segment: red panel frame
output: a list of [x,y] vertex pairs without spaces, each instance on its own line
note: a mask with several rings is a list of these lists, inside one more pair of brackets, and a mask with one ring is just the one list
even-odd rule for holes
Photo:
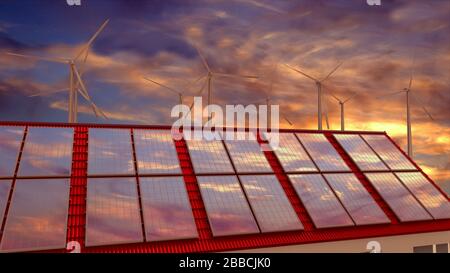
[[[319,229],[314,228],[311,219],[273,152],[269,151],[264,152],[275,174],[280,182],[305,229],[301,231],[278,232],[215,238],[213,237],[187,148],[184,140],[175,141],[177,152],[199,235],[199,239],[194,239],[159,242],[150,242],[85,248],[85,236],[86,200],[88,141],[88,128],[125,128],[170,129],[170,126],[111,125],[95,124],[39,123],[11,122],[0,122],[0,125],[15,125],[49,127],[70,127],[75,128],[74,133],[73,157],[67,231],[67,242],[76,241],[80,243],[81,252],[120,253],[175,253],[224,251],[290,245],[363,238],[450,230],[450,220],[436,220],[406,223],[400,223],[386,203],[367,180],[348,155],[335,139],[332,134],[387,134],[383,132],[355,132],[300,130],[279,130],[283,132],[306,132],[323,133],[335,148],[353,172],[391,220],[391,224],[339,228]],[[407,156],[410,161],[446,196],[444,192]],[[65,249],[43,252],[68,252]],[[260,144],[265,143],[259,137],[258,139]],[[396,143],[387,137],[398,147]]]

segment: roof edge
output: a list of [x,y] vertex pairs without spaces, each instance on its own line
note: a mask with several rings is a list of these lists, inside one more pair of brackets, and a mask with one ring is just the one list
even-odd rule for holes
[[[170,129],[173,127],[170,125],[163,125],[159,124],[155,125],[135,124],[93,123],[75,123],[53,122],[39,122],[17,121],[0,121],[0,126],[32,126],[55,127],[71,127],[75,128],[78,127],[101,128],[125,128],[148,129]],[[371,134],[387,134],[387,131],[375,131],[353,130],[348,130],[344,131],[338,130],[318,130],[312,129],[290,128],[280,128],[279,131],[282,132],[296,132],[319,133],[324,133],[324,132],[340,134],[356,134],[360,133]],[[235,130],[239,129],[250,130],[258,130],[261,128],[251,128],[247,127],[243,128],[239,127],[220,127],[224,129],[231,128]],[[206,128],[204,127],[191,127],[192,129],[197,128]]]

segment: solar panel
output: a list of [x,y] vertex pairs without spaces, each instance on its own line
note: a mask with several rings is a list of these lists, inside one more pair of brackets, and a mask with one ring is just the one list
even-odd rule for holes
[[238,235],[243,234],[259,233],[259,230],[243,192],[236,176],[206,176],[202,177],[197,177],[198,183],[206,210],[210,225],[214,236]]
[[180,239],[191,238],[197,238],[198,236],[195,222],[184,182],[182,177],[155,177],[151,178],[140,178],[141,197],[144,217],[144,224],[146,232],[146,237],[147,241],[156,241]]
[[142,242],[143,238],[139,208],[136,179],[134,178],[90,178],[88,181],[87,191],[86,242],[86,246],[112,245],[116,244]]
[[272,147],[285,172],[292,172],[313,171],[317,171],[317,168],[316,168],[304,149],[293,133],[279,133],[279,147]]
[[385,135],[361,135],[375,151],[388,166],[393,170],[416,170],[416,168],[405,156]]
[[18,175],[21,176],[69,176],[71,172],[72,160],[73,138],[73,128],[42,128],[32,127],[29,128],[22,154]]
[[396,173],[396,174],[404,184],[408,188],[430,213],[435,219],[446,219],[450,218],[450,201],[440,193],[438,189],[425,178],[422,173],[416,172],[407,172],[405,173]]
[[0,177],[13,177],[15,169],[23,135],[24,131],[24,127],[11,127],[0,127]]
[[271,167],[268,162],[259,144],[256,139],[246,139],[244,140],[225,140],[225,143],[228,150],[231,158],[238,173],[248,173],[269,172],[273,172]]
[[221,140],[217,140],[186,140],[189,152],[194,169],[195,173],[199,174],[222,173],[234,173],[231,163],[224,146]]
[[14,191],[10,207],[0,248],[3,251],[25,251],[49,249],[65,248],[66,242],[66,230],[69,199],[69,179],[38,179],[22,180],[18,179],[15,184]]
[[166,130],[134,130],[134,138],[137,161],[137,163],[139,174],[181,174],[181,170],[174,142],[170,131]]
[[334,148],[323,134],[301,133],[296,133],[297,136],[303,144],[310,155],[321,171],[351,171]]
[[3,219],[6,206],[8,200],[11,183],[11,181],[9,180],[0,180],[0,221],[4,220]]
[[380,208],[354,174],[326,174],[325,177],[329,184],[340,200],[356,224],[357,225],[365,225],[386,223],[390,223],[389,219]]
[[349,135],[335,134],[334,136],[353,160],[357,164],[360,169],[364,171],[369,170],[389,170],[384,164],[359,135]]
[[392,173],[367,173],[366,176],[386,202],[387,202],[401,222],[427,220],[431,220],[432,218],[420,204]]
[[123,174],[135,174],[133,157],[132,154],[131,135],[129,129],[90,129],[89,130],[89,143],[88,166],[88,175]]
[[320,174],[307,174],[303,175],[288,175],[294,187],[302,202],[306,208],[314,224],[318,228],[341,227],[344,226],[353,226],[354,224],[352,220],[349,216],[336,197],[334,193]]
[[251,207],[252,207],[262,232],[269,232],[295,230],[303,229],[303,226],[299,220],[285,193],[275,175],[242,175],[240,178],[250,203]]

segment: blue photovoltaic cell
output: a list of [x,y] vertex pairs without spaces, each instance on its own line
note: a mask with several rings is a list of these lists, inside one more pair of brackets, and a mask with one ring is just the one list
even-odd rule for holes
[[417,169],[406,157],[385,135],[361,135],[375,151],[388,166],[393,170],[415,170]]
[[446,219],[450,218],[450,201],[432,184],[419,172],[407,172],[403,173],[396,173],[396,174],[404,184],[415,196],[431,214],[435,219]]
[[335,134],[334,136],[338,141],[344,149],[350,156],[360,169],[364,171],[369,170],[388,170],[388,169],[375,153],[371,149],[364,141],[359,135],[352,134],[354,135]]
[[4,213],[6,206],[8,200],[11,183],[11,181],[9,180],[0,180],[0,221],[2,221],[4,214]]
[[[256,139],[250,139],[248,138],[240,141],[238,137],[236,140],[225,140],[225,143],[229,152],[231,158],[238,173],[248,173],[269,172],[273,172],[273,171],[266,158],[259,144]],[[242,135],[246,135],[244,134],[237,134],[237,136]]]
[[69,176],[71,172],[72,162],[73,136],[73,128],[44,128],[32,127],[28,129],[28,133],[25,142],[19,168],[18,176]]
[[365,225],[386,223],[390,223],[389,218],[384,213],[354,174],[325,174],[326,179],[354,221],[358,225]]
[[136,129],[134,132],[134,138],[137,162],[138,169],[140,175],[145,174],[181,174],[181,170],[175,145],[172,136],[171,131],[167,130],[144,130]]
[[202,177],[197,177],[198,183],[206,210],[210,225],[214,236],[221,236],[259,233],[259,230],[243,192],[236,176],[204,176]]
[[284,191],[275,175],[242,175],[240,178],[248,197],[251,207],[252,207],[262,232],[269,232],[295,230],[299,230],[303,229],[303,226],[299,220],[297,215],[290,203]]
[[301,141],[311,156],[313,160],[317,165],[321,171],[351,171],[338,153],[327,139],[324,134],[300,133],[296,133],[297,136]]
[[170,240],[192,238],[198,238],[197,230],[185,185],[182,177],[141,177],[140,182],[141,196],[146,234],[147,241],[155,241]]
[[137,189],[136,178],[89,178],[87,190],[86,237],[86,246],[110,245],[128,243],[143,242],[143,238],[139,208]]
[[191,160],[196,174],[227,173],[234,173],[231,163],[224,146],[221,140],[187,140],[186,142],[188,147]]
[[0,177],[13,177],[15,169],[24,131],[24,127],[9,126],[5,127],[0,127]]
[[0,248],[3,251],[26,251],[50,249],[63,249],[66,245],[66,237],[69,197],[69,179],[31,179],[27,180],[17,180],[15,184],[14,191],[10,207]]
[[317,228],[341,227],[344,226],[353,226],[354,224],[352,220],[342,206],[332,190],[320,174],[307,174],[303,175],[288,175],[294,187],[302,202],[305,206],[314,223]]
[[296,137],[293,133],[279,133],[279,142],[277,148],[271,143],[272,150],[274,151],[283,168],[285,172],[292,172],[313,171],[317,171],[317,169]]
[[402,184],[395,176],[393,173],[366,173],[367,177],[372,184],[402,222],[426,220],[432,220],[432,218],[421,205]]
[[132,152],[131,135],[129,129],[105,129],[103,128],[95,129],[90,128],[89,131],[89,136],[88,173],[89,175],[122,174],[135,174]]

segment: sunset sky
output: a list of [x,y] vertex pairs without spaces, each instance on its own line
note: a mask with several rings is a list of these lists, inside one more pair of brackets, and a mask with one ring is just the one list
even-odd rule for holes
[[[317,93],[313,82],[282,65],[287,63],[317,77],[323,77],[342,60],[344,65],[326,82],[326,90],[344,99],[356,93],[357,97],[346,105],[346,128],[352,130],[368,130],[387,131],[402,148],[406,149],[405,94],[400,94],[384,98],[377,98],[386,93],[399,91],[408,86],[410,74],[414,70],[412,117],[415,159],[424,170],[450,194],[450,21],[450,0],[382,0],[382,6],[368,6],[365,0],[308,0],[286,1],[250,0],[177,0],[173,1],[83,0],[81,7],[69,7],[64,0],[26,0],[22,1],[2,0],[0,4],[0,120],[67,122],[67,91],[39,97],[28,97],[36,93],[48,93],[68,87],[68,66],[18,58],[3,54],[9,52],[46,56],[71,58],[107,18],[111,21],[97,39],[90,53],[83,78],[94,101],[109,116],[109,120],[97,119],[85,102],[80,97],[79,122],[146,124],[171,124],[170,110],[179,101],[177,96],[142,79],[146,76],[184,92],[188,104],[201,87],[203,83],[188,85],[206,73],[193,44],[197,45],[204,53],[213,71],[228,73],[260,76],[257,80],[245,80],[230,78],[216,78],[213,83],[213,102],[220,105],[231,104],[247,104],[262,101],[273,84],[270,95],[274,104],[279,104],[283,115],[289,118],[296,128],[316,129]],[[339,129],[339,108],[335,100],[328,96],[324,100],[328,105],[332,129]],[[435,119],[431,121],[421,109],[426,106]]]

